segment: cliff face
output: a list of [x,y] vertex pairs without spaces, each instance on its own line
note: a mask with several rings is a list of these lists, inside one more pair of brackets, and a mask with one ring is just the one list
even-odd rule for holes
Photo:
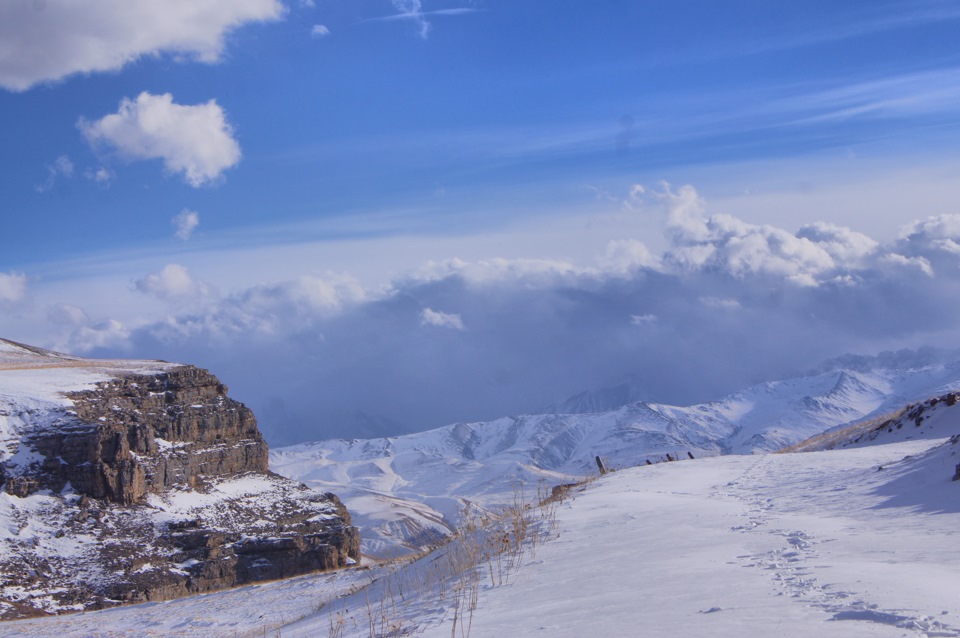
[[[227,388],[210,372],[194,367],[158,363],[152,366],[115,366],[30,349],[26,354],[0,339],[0,618],[103,607],[123,602],[159,600],[265,580],[343,567],[359,560],[359,535],[342,503],[332,494],[323,494],[268,471],[268,451],[251,410],[227,396]],[[59,373],[76,376],[75,389],[60,390]]]
[[177,486],[195,487],[206,480],[249,472],[267,472],[268,451],[252,412],[242,404],[227,397],[227,388],[206,370],[183,365],[157,375],[135,375],[98,384],[96,389],[67,394],[73,405],[56,428],[43,429],[27,436],[27,442],[44,457],[41,479],[48,486],[59,491],[68,482],[81,494],[122,504],[142,502],[147,493],[155,493]]

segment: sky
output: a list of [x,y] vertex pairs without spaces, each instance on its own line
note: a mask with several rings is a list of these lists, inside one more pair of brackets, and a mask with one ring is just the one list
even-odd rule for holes
[[0,336],[86,356],[157,358],[208,366],[255,410],[270,443],[403,432],[539,409],[576,393],[629,381],[645,399],[680,405],[706,401],[761,381],[804,373],[838,357],[953,345],[960,299],[960,1],[758,1],[330,0],[11,0],[0,5],[0,210],[4,240],[0,260]]

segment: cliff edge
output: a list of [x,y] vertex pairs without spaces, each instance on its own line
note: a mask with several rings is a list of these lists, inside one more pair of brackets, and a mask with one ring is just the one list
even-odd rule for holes
[[343,567],[359,560],[359,535],[342,503],[332,494],[323,494],[268,471],[268,448],[249,409],[227,396],[227,389],[211,372],[191,366],[154,361],[92,360],[51,352],[0,339],[0,619],[96,608],[124,603],[160,600],[260,581]]

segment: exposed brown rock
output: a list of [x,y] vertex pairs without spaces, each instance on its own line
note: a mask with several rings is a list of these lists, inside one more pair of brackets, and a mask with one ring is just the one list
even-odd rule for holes
[[267,472],[268,450],[251,411],[242,404],[226,396],[227,388],[208,371],[190,366],[182,366],[157,375],[132,375],[98,385],[96,390],[72,393],[73,410],[65,415],[59,427],[41,430],[28,436],[26,442],[45,457],[41,475],[43,484],[59,491],[68,481],[76,491],[94,498],[125,504],[141,502],[145,496],[175,486],[195,486],[199,480],[233,475],[248,471]]
[[[44,511],[44,528],[57,531],[13,541],[0,568],[0,619],[68,609],[92,609],[127,602],[155,601],[266,580],[343,567],[359,560],[359,534],[342,503],[332,494],[321,494],[268,471],[268,451],[251,410],[227,396],[227,389],[211,372],[190,366],[173,366],[155,374],[123,374],[90,390],[69,394],[72,405],[21,436],[20,449],[30,450],[26,464],[0,463],[0,482],[7,493],[20,498],[46,498],[52,503]],[[71,556],[58,556],[56,551],[34,551],[65,541],[74,542]]]

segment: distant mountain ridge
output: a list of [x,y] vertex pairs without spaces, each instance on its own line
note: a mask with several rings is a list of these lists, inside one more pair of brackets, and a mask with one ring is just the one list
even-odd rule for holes
[[[599,454],[611,468],[626,467],[671,458],[774,451],[828,430],[891,412],[904,404],[960,389],[960,362],[907,369],[838,370],[800,378],[763,383],[709,403],[683,407],[636,401],[610,410],[564,414],[554,413],[508,417],[486,422],[460,423],[417,434],[366,440],[335,440],[281,448],[271,452],[271,467],[316,488],[336,491],[354,514],[358,525],[366,531],[364,550],[375,555],[400,547],[411,548],[452,528],[462,507],[507,502],[518,484],[533,491],[541,479],[554,483],[597,471],[593,458]],[[592,400],[578,394],[574,402],[584,407]]]

